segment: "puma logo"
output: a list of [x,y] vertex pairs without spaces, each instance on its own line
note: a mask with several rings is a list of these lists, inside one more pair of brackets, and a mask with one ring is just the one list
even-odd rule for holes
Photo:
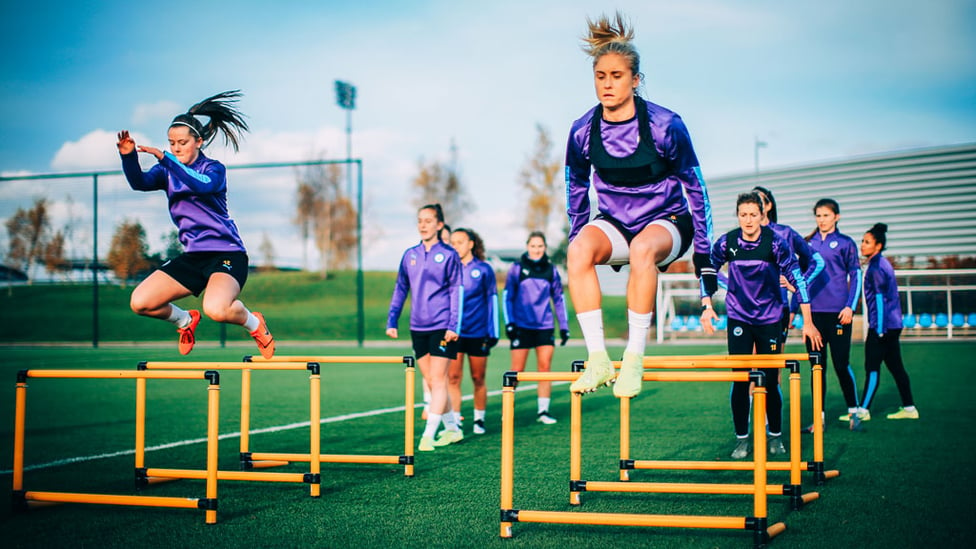
[[737,248],[729,248],[729,250],[734,257],[737,253]]

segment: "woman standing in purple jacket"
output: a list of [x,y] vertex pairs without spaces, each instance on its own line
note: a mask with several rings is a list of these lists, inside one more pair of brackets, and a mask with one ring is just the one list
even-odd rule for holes
[[[694,245],[694,265],[702,283],[713,293],[718,283],[708,259],[711,236],[711,205],[687,128],[676,113],[640,98],[637,91],[642,81],[639,55],[632,43],[634,33],[618,12],[612,21],[605,16],[589,22],[584,51],[593,58],[594,85],[599,104],[573,123],[567,144],[566,161],[567,211],[570,222],[568,257],[569,288],[588,353],[588,367],[570,388],[575,393],[590,392],[614,379],[613,368],[605,346],[600,288],[595,265],[630,265],[627,294],[629,337],[613,393],[619,397],[632,397],[640,393],[645,347],[651,321],[658,275]],[[590,188],[597,190],[599,214],[591,221]]]
[[[185,250],[180,256],[165,263],[137,286],[131,295],[130,306],[137,314],[167,320],[175,325],[179,334],[179,352],[186,356],[195,344],[195,330],[201,318],[198,310],[183,310],[171,302],[192,294],[198,296],[203,293],[203,311],[211,320],[243,326],[255,340],[263,357],[271,358],[276,347],[262,313],[249,311],[238,298],[248,275],[248,257],[238,230],[227,209],[225,167],[219,162],[205,156],[202,151],[220,131],[237,152],[241,136],[248,128],[242,114],[231,105],[241,96],[240,91],[228,91],[207,98],[173,119],[168,131],[170,151],[165,152],[153,147],[137,145],[127,130],[119,131],[117,146],[122,159],[123,172],[131,188],[140,191],[164,191],[168,197],[170,214],[178,229],[179,239]],[[152,154],[159,162],[148,171],[142,172],[136,152]],[[196,116],[206,116],[210,120],[204,125]]]
[[[825,198],[818,201],[813,209],[818,228],[807,237],[810,246],[823,257],[825,264],[826,283],[817,291],[812,292],[811,306],[813,322],[824,338],[823,358],[825,364],[829,349],[834,370],[837,375],[849,412],[840,419],[851,423],[851,414],[857,413],[858,405],[855,376],[850,363],[850,357],[853,311],[860,299],[861,275],[857,244],[848,236],[840,232],[837,227],[840,216],[840,205],[833,199]],[[825,406],[827,389],[827,375],[825,367],[821,372],[824,402]]]
[[480,236],[473,229],[459,228],[452,232],[450,239],[452,247],[457,251],[462,265],[462,282],[464,289],[462,307],[462,320],[463,330],[459,335],[457,357],[451,362],[448,373],[448,387],[452,411],[459,426],[461,425],[461,411],[463,368],[464,356],[467,355],[473,387],[474,412],[472,429],[474,434],[484,434],[487,393],[485,378],[488,358],[491,350],[499,341],[497,281],[492,266],[485,261],[485,246]]
[[[777,354],[781,352],[780,323],[782,308],[780,289],[780,275],[784,276],[796,288],[804,321],[802,332],[805,340],[809,340],[815,350],[821,348],[821,337],[812,322],[806,282],[787,241],[762,224],[764,217],[761,200],[756,192],[740,194],[735,205],[739,228],[719,237],[712,249],[710,260],[716,270],[728,263],[728,287],[726,298],[728,317],[728,354]],[[730,402],[737,444],[730,456],[735,459],[744,459],[749,453],[749,435],[750,381],[733,382]],[[779,369],[764,369],[767,390],[766,411],[769,434],[768,445],[770,455],[786,454],[782,439],[782,398],[778,380]],[[707,335],[715,333],[712,321],[718,320],[709,293],[703,293],[701,322]]]
[[[400,262],[398,276],[391,299],[386,332],[390,338],[397,339],[399,318],[408,294],[411,294],[410,328],[412,343],[418,366],[432,391],[425,429],[418,447],[419,451],[432,451],[436,448],[463,440],[463,435],[448,408],[448,369],[450,362],[456,358],[458,335],[461,331],[461,312],[462,294],[461,263],[457,253],[440,239],[440,232],[444,224],[444,216],[440,204],[430,204],[419,209],[416,223],[422,242],[405,251]],[[443,420],[445,428],[435,441],[436,430]]]
[[[546,241],[543,233],[536,231],[529,234],[526,244],[527,250],[518,261],[513,264],[508,273],[503,293],[506,333],[511,342],[511,370],[519,372],[524,371],[530,349],[535,349],[538,372],[550,372],[554,346],[554,310],[560,326],[561,345],[565,345],[569,338],[566,308],[560,274],[546,254]],[[548,412],[551,396],[551,382],[538,382],[538,409],[537,422],[553,425],[557,420]]]
[[864,278],[865,315],[870,326],[865,343],[865,363],[866,379],[859,412],[851,415],[852,429],[856,429],[860,421],[870,420],[870,409],[878,388],[880,367],[883,361],[894,378],[902,401],[902,407],[896,412],[887,415],[887,419],[919,419],[919,413],[914,404],[909,377],[902,360],[899,338],[903,328],[899,294],[893,267],[881,253],[886,247],[887,224],[877,223],[865,233],[860,246],[861,254],[868,260]]

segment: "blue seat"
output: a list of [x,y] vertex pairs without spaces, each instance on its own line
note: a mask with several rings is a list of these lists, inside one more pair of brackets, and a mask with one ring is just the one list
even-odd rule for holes
[[964,326],[965,322],[965,316],[961,313],[953,313],[951,320],[951,324],[953,327],[960,328]]
[[690,331],[697,331],[702,329],[700,317],[689,315],[686,320],[685,324],[686,328]]
[[976,327],[976,313],[969,313],[966,318],[966,322],[969,327]]
[[915,328],[917,324],[916,316],[913,314],[905,314],[903,318],[903,324],[904,328]]
[[718,315],[718,318],[714,325],[717,330],[725,330],[728,325],[728,320],[727,315]]
[[947,313],[937,313],[934,320],[936,327],[941,328],[945,328],[948,326],[949,320]]
[[684,319],[681,315],[675,315],[671,322],[671,331],[679,331],[685,328]]
[[931,314],[927,313],[923,313],[919,315],[919,320],[918,322],[920,327],[925,328],[929,328],[933,326],[933,318]]
[[796,314],[793,320],[792,325],[795,329],[802,330],[803,324],[803,316],[800,314]]

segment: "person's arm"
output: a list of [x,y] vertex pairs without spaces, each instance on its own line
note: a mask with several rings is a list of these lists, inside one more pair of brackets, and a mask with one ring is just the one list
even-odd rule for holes
[[[700,283],[701,301],[702,310],[701,315],[701,323],[706,334],[711,335],[715,333],[713,321],[718,321],[718,316],[714,309],[712,301],[712,297],[717,289],[705,288],[705,283]],[[721,235],[712,247],[709,257],[709,262],[717,273],[725,262],[725,249],[727,245],[727,235]]]
[[577,133],[578,125],[573,126],[567,144],[565,170],[565,178],[567,201],[567,214],[569,218],[570,229],[568,238],[571,242],[589,220],[590,214],[590,203],[589,194],[591,166],[590,162],[583,153],[582,144],[577,141]]
[[668,127],[662,148],[667,161],[671,167],[674,175],[681,183],[690,207],[694,229],[694,254],[709,255],[713,240],[712,209],[703,175],[687,129],[679,116],[675,114]]
[[858,259],[856,245],[853,240],[849,240],[849,245],[844,247],[842,254],[846,269],[848,286],[849,290],[845,308],[840,312],[839,319],[842,324],[851,324],[853,317],[853,312],[860,298],[862,283],[860,264]]
[[807,287],[807,283],[794,256],[793,251],[785,240],[774,235],[773,248],[774,254],[780,271],[795,288],[799,303],[799,309],[803,318],[803,325],[801,331],[805,341],[809,341],[812,350],[820,350],[822,346],[822,337],[812,321],[812,316],[809,293]]
[[494,340],[492,346],[497,343],[499,336],[498,323],[499,325],[497,281],[494,269],[489,268],[487,275],[483,277],[485,285],[487,283],[487,298],[489,331],[489,338]]
[[550,286],[550,293],[552,298],[560,328],[561,345],[565,346],[570,337],[568,317],[561,278],[557,269],[553,264],[553,280]]
[[196,171],[183,164],[167,150],[158,162],[176,179],[172,191],[179,193],[206,194],[221,192],[226,190],[226,169],[220,162],[212,161],[206,162],[202,172]]
[[389,309],[386,334],[393,338],[397,338],[397,331],[399,318],[410,287],[409,278],[406,271],[403,260],[401,260],[398,272],[398,276],[394,288]]
[[503,292],[503,307],[504,319],[506,327],[506,334],[509,339],[515,339],[517,332],[517,328],[514,322],[514,304],[518,290],[518,281],[519,265],[516,261],[509,270]]
[[462,274],[462,269],[460,260],[456,254],[449,254],[445,267],[445,274],[449,285],[448,289],[449,293],[450,313],[448,323],[449,328],[445,331],[445,341],[453,341],[458,339],[462,329],[463,307],[464,292]]

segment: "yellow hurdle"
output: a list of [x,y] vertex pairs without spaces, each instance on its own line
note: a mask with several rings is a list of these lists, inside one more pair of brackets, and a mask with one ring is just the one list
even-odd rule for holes
[[[271,366],[278,362],[301,361],[314,362],[320,364],[404,364],[405,385],[404,398],[405,405],[404,428],[404,445],[402,454],[390,455],[340,454],[321,454],[318,460],[322,463],[396,464],[404,466],[404,476],[413,477],[414,470],[415,375],[416,377],[415,359],[411,356],[394,357],[374,356],[339,356],[301,355],[299,356],[276,356],[270,359],[266,359],[260,356],[245,356],[244,361],[255,369]],[[261,461],[270,462],[309,461],[310,454],[268,453],[249,452],[250,459],[255,461],[255,465]],[[246,428],[242,424],[242,456],[248,452],[245,436]],[[244,414],[242,397],[242,418]]]
[[[101,370],[23,370],[17,373],[15,412],[13,475],[13,495],[16,508],[26,509],[29,502],[60,503],[76,503],[204,509],[206,524],[215,524],[217,520],[217,503],[219,411],[219,374],[215,371],[127,371]],[[206,495],[202,498],[188,498],[35,491],[24,490],[24,460],[27,383],[28,378],[69,379],[135,379],[144,383],[146,379],[171,379],[194,380],[203,379],[208,381],[207,457],[206,469],[197,477],[206,480]]]
[[[251,456],[246,453],[250,419],[250,370],[289,371],[309,371],[310,388],[309,392],[310,410],[309,456],[319,457],[318,446],[320,442],[320,411],[318,407],[321,400],[321,388],[319,366],[316,362],[286,362],[257,365],[239,362],[145,362],[138,363],[138,369],[147,371],[170,370],[187,370],[205,368],[212,370],[242,370],[241,423],[241,472],[218,471],[219,480],[279,482],[291,482],[309,485],[310,497],[319,497],[321,493],[320,460],[308,459],[309,471],[305,473],[273,473],[252,471]],[[136,442],[136,480],[141,485],[152,484],[169,480],[198,478],[203,472],[183,469],[147,468],[145,462],[144,432],[146,397],[146,383],[144,379],[137,381]],[[260,466],[267,467],[289,463],[283,460],[276,462],[258,462]]]
[[[768,525],[767,508],[766,448],[765,417],[765,375],[761,372],[644,372],[643,381],[674,382],[727,381],[753,381],[753,432],[755,452],[753,483],[749,485],[692,485],[682,490],[680,486],[659,484],[654,486],[655,491],[680,491],[698,493],[732,493],[753,495],[753,515],[744,517],[565,512],[517,509],[514,505],[514,419],[515,387],[519,381],[575,381],[580,372],[510,372],[504,374],[502,401],[501,482],[500,537],[507,538],[512,536],[512,523],[520,522],[666,527],[746,529],[753,532],[756,547],[763,546],[773,537],[785,530],[784,523]],[[578,492],[589,488],[580,479],[581,395],[573,394],[571,398],[571,492]]]
[[[802,490],[801,471],[810,471],[816,483],[821,486],[825,480],[840,475],[838,470],[825,471],[823,451],[823,427],[821,422],[814,422],[813,442],[814,454],[812,461],[802,461],[801,408],[801,392],[799,363],[810,360],[813,375],[812,405],[814,418],[822,417],[822,384],[816,377],[822,369],[820,353],[786,353],[765,355],[698,355],[652,356],[645,357],[643,363],[646,369],[716,369],[739,368],[786,368],[791,371],[789,381],[790,407],[789,411],[790,461],[767,462],[768,471],[790,471],[790,486],[785,493],[791,497],[791,504],[794,509],[800,509],[804,504],[819,498],[818,494],[814,492],[804,494]],[[620,481],[629,481],[629,471],[637,469],[675,469],[666,462],[630,459],[629,426],[629,399],[620,399]],[[726,464],[731,471],[738,468],[733,462],[716,466],[715,462],[702,461],[698,462],[681,462],[686,465],[685,469],[720,470]],[[586,361],[574,361],[573,366],[574,372],[586,366]],[[619,369],[621,362],[616,361],[613,365]]]

